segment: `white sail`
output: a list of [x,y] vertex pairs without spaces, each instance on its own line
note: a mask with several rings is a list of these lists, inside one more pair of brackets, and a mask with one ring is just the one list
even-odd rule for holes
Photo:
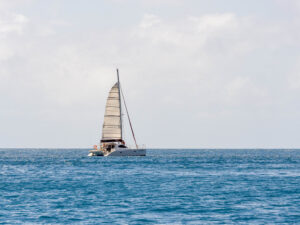
[[121,115],[120,94],[118,81],[111,89],[108,96],[106,106],[104,120],[102,132],[102,141],[106,141],[121,140],[122,138],[122,126]]

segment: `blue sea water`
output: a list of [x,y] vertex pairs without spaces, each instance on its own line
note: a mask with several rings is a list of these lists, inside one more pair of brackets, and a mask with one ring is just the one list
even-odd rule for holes
[[88,149],[0,149],[0,224],[300,224],[300,150],[168,150],[148,150],[147,157],[87,157]]

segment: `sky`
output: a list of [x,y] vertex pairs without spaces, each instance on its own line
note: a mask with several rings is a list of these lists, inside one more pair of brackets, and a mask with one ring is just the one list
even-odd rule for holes
[[[150,148],[300,148],[300,12],[300,0],[95,0],[53,0],[49,1],[27,0],[0,0],[0,148],[88,148],[100,141],[106,99],[109,91],[116,81],[116,68],[119,68],[121,82],[138,143],[143,144]],[[125,139],[132,145],[132,140],[128,126],[125,124]]]

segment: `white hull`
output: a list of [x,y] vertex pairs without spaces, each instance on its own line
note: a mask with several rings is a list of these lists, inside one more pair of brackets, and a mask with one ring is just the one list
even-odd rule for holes
[[115,150],[110,152],[104,155],[105,156],[146,156],[146,149],[117,149]]
[[106,156],[104,157],[111,156],[146,156],[146,149],[134,149],[122,148],[118,148],[116,149],[111,150],[113,151],[103,153],[102,151],[98,150],[91,150],[88,156]]
[[89,154],[88,155],[89,157],[96,156],[104,156],[103,152],[99,150],[91,150]]

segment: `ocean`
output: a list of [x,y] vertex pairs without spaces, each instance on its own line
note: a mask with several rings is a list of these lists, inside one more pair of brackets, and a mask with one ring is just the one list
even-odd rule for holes
[[176,150],[147,150],[147,157],[87,157],[88,149],[0,149],[0,224],[300,224],[300,150],[288,150],[284,149],[264,150],[255,149],[241,150],[222,149],[210,150],[201,149],[197,150],[180,149]]

